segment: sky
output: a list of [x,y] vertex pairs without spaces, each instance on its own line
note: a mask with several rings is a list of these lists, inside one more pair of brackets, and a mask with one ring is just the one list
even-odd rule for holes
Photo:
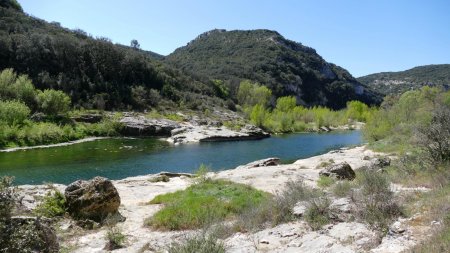
[[326,60],[346,68],[356,77],[378,72],[404,70],[421,65],[450,63],[450,0],[278,0],[225,0],[219,1],[207,0],[79,0],[18,0],[26,13],[48,21],[55,21],[68,28],[79,28],[96,37],[107,37],[116,43],[128,45],[132,39],[138,39],[142,49],[166,55],[183,46],[203,32],[217,28],[231,30],[268,29],[277,31],[286,38],[314,48]]

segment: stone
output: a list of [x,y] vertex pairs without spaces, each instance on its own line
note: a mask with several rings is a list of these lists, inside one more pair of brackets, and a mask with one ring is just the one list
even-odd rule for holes
[[245,165],[244,166],[248,168],[266,167],[269,166],[275,166],[280,164],[280,159],[278,158],[268,158],[264,159],[252,162]]
[[301,201],[297,203],[296,203],[292,211],[293,215],[297,216],[298,217],[302,217],[305,213],[308,207],[308,203],[305,201]]
[[391,165],[391,159],[388,157],[377,157],[379,158],[375,158],[371,165],[372,168],[383,168]]
[[390,227],[389,230],[391,233],[397,234],[401,234],[405,232],[406,230],[405,226],[399,221],[394,222]]
[[347,162],[342,162],[344,163],[335,164],[327,166],[327,167],[319,172],[319,175],[331,177],[334,177],[338,179],[344,179],[353,180],[356,176],[355,172]]
[[95,221],[100,222],[108,216],[108,214],[113,214],[117,212],[120,205],[120,197],[117,190],[109,179],[101,177],[96,177],[89,181],[79,180],[72,183],[66,188],[65,193],[68,214],[77,219],[89,219]]

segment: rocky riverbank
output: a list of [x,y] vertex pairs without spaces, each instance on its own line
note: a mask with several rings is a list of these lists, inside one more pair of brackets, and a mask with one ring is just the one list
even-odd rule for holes
[[[301,220],[283,224],[254,233],[235,233],[223,241],[228,252],[390,252],[402,252],[415,244],[429,232],[432,227],[417,227],[417,220],[421,220],[421,214],[417,214],[409,218],[402,218],[392,225],[388,234],[384,236],[366,225],[355,221],[349,222],[334,222],[325,226],[320,231],[312,231],[305,221]],[[114,252],[162,252],[173,242],[178,241],[197,231],[160,231],[143,226],[145,218],[154,215],[162,206],[145,204],[157,195],[184,189],[194,182],[188,173],[179,175],[170,173],[166,174],[141,176],[112,181],[121,199],[118,211],[126,220],[117,224],[127,238],[126,247]],[[279,159],[273,158],[258,161],[230,170],[207,174],[213,178],[219,178],[250,185],[258,189],[272,193],[276,193],[281,190],[290,179],[301,178],[309,186],[316,187],[319,179],[319,174],[327,164],[340,164],[345,163],[356,170],[363,167],[377,166],[384,161],[378,158],[382,155],[362,147],[346,149],[339,149],[326,154],[299,160],[291,164],[279,164]],[[105,235],[107,231],[106,227],[95,228],[91,230],[82,229],[76,222],[67,218],[56,222],[56,230],[61,241],[61,245],[72,252],[105,252],[104,247],[106,243]],[[38,204],[41,198],[50,190],[49,186],[20,186],[21,201],[25,208],[32,209]],[[344,215],[351,207],[351,200],[346,198],[332,200],[332,204]],[[420,190],[398,187],[394,187],[397,193]],[[56,185],[55,187],[64,192],[66,185]],[[303,209],[300,204],[294,212],[301,213]]]

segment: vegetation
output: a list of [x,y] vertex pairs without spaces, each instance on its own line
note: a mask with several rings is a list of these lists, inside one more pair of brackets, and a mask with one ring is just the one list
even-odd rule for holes
[[305,222],[306,220],[313,230],[319,230],[324,225],[328,224],[330,221],[330,216],[331,212],[330,205],[331,201],[327,198],[321,197],[323,198],[315,198],[310,201],[308,209],[306,210],[305,217]]
[[27,253],[36,252],[40,252],[47,247],[46,242],[46,235],[38,230],[42,227],[37,219],[36,221],[30,220],[25,220],[21,223],[13,222],[12,215],[15,211],[17,204],[17,189],[12,185],[13,179],[9,177],[1,177],[0,180],[0,252],[23,252]]
[[322,174],[319,178],[318,182],[317,180],[317,185],[320,187],[325,188],[329,187],[335,183],[335,179],[331,177],[326,176],[322,176]]
[[45,196],[40,204],[34,209],[34,213],[39,216],[43,216],[51,218],[61,216],[65,214],[66,210],[65,204],[66,202],[64,194],[63,194],[59,191],[55,189],[53,192],[48,192],[46,196]]
[[215,221],[220,221],[231,217],[242,212],[247,208],[257,205],[267,198],[267,194],[245,185],[233,183],[228,181],[220,180],[205,179],[200,181],[184,190],[156,196],[149,204],[164,204],[164,208],[157,212],[154,216],[147,219],[146,224],[159,229],[166,229],[175,230],[200,228]]
[[122,232],[120,228],[116,226],[110,226],[105,236],[106,240],[107,240],[107,244],[105,247],[105,249],[110,250],[118,249],[124,247],[124,243],[126,242],[126,237]]
[[359,101],[348,101],[346,109],[335,111],[328,108],[319,106],[308,108],[297,105],[297,100],[294,96],[280,97],[276,100],[275,106],[272,110],[269,104],[270,92],[267,88],[258,84],[244,81],[240,84],[238,93],[239,103],[252,123],[269,131],[280,133],[293,132],[312,131],[324,126],[328,127],[345,125],[352,122],[368,120],[376,110]]
[[450,88],[450,64],[441,64],[439,65],[433,65],[419,66],[408,70],[397,72],[385,72],[372,74],[358,78],[358,81],[371,87],[378,92],[384,95],[395,94],[401,94],[410,90],[417,90],[425,86],[442,86],[447,89]]
[[253,231],[262,229],[268,226],[275,226],[279,224],[291,221],[295,219],[293,212],[294,206],[299,202],[309,202],[316,198],[323,196],[323,192],[307,187],[301,179],[293,181],[288,181],[285,186],[284,190],[260,204],[246,210],[240,214],[234,226],[234,230],[245,232],[248,231]]
[[390,182],[385,174],[364,170],[358,174],[360,190],[354,197],[359,208],[359,214],[360,218],[375,228],[387,232],[388,227],[394,219],[402,214],[401,208],[394,198],[393,193],[390,188]]
[[[450,183],[450,171],[449,146],[450,134],[448,121],[450,113],[450,92],[434,87],[425,86],[417,90],[408,91],[400,96],[387,96],[380,109],[370,117],[364,130],[364,135],[370,143],[371,147],[377,150],[396,153],[399,157],[387,170],[390,179],[398,183],[414,186],[428,186],[431,191],[414,195],[404,206],[406,213],[422,213],[424,220],[417,220],[418,225],[429,225],[431,221],[438,221],[442,224],[437,227],[431,239],[433,243],[427,243],[421,244],[414,248],[412,252],[448,252],[450,248],[448,242],[449,223],[448,219]],[[373,206],[365,214],[369,222],[386,226],[385,218],[392,220],[392,214],[398,212],[392,200],[392,196],[386,177],[372,172],[372,175],[363,175],[363,194],[371,193],[366,197],[368,206]],[[376,202],[381,203],[372,205]]]
[[194,252],[199,253],[225,253],[225,248],[224,244],[218,241],[217,238],[203,234],[194,236],[188,238],[181,243],[174,243],[169,247],[168,252],[171,253],[190,253]]
[[50,89],[42,91],[36,89],[29,78],[25,75],[18,75],[11,69],[6,69],[0,73],[0,147],[27,146],[64,142],[83,138],[89,136],[114,136],[118,135],[122,126],[114,117],[110,118],[106,118],[101,122],[92,124],[86,123],[74,123],[69,117],[68,111],[71,102],[69,97],[63,92]]
[[16,0],[7,0],[0,3],[0,14],[2,21],[0,28],[0,69],[12,68],[20,74],[27,74],[39,90],[53,89],[62,91],[69,96],[75,108],[120,109],[127,109],[131,108],[139,110],[157,106],[178,106],[182,105],[192,109],[202,104],[222,106],[225,102],[217,96],[228,96],[213,81],[206,78],[200,79],[193,75],[189,76],[169,66],[161,61],[162,56],[151,52],[141,50],[137,41],[133,40],[130,47],[112,43],[110,39],[102,37],[95,38],[80,29],[71,30],[63,27],[57,22],[50,23],[32,16],[25,14]]

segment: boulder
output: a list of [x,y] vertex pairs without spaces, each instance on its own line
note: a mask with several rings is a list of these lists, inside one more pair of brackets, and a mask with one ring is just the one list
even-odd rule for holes
[[71,216],[77,219],[89,219],[100,222],[108,216],[108,214],[112,214],[117,213],[120,205],[120,197],[116,189],[110,180],[102,177],[96,177],[89,181],[79,180],[72,183],[66,188],[65,193],[67,210]]
[[126,116],[119,121],[124,125],[121,131],[122,134],[128,136],[171,136],[171,132],[175,129],[180,128],[180,125],[174,121],[165,119],[148,119],[143,116],[135,116],[137,117],[130,116]]
[[344,179],[353,180],[356,176],[355,172],[347,162],[342,162],[344,163],[335,164],[327,166],[327,167],[319,172],[319,175],[337,178],[338,179]]
[[388,157],[377,157],[379,158],[375,158],[373,162],[371,163],[371,167],[374,168],[383,168],[391,165],[391,159]]

